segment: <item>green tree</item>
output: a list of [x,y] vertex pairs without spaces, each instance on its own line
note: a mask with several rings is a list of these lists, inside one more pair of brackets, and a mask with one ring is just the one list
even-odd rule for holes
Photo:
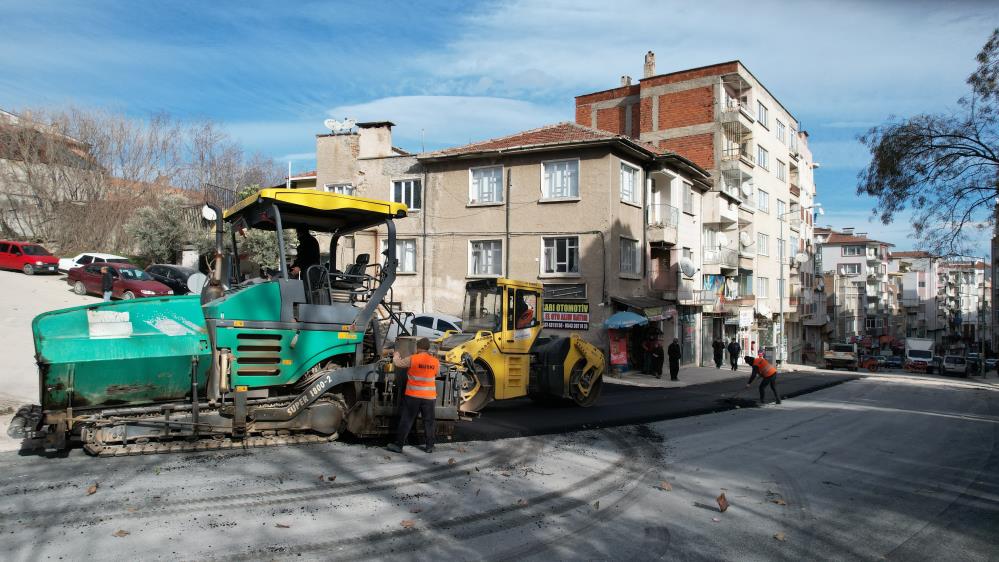
[[994,227],[999,193],[999,29],[995,29],[977,56],[978,68],[967,80],[972,92],[959,101],[955,111],[933,114],[921,114],[905,119],[894,118],[868,131],[858,138],[870,150],[871,162],[858,175],[858,194],[876,197],[877,203],[874,212],[884,224],[889,224],[905,210],[912,211],[912,224],[917,242],[927,250],[941,256],[967,254],[970,233]]
[[188,199],[178,194],[168,193],[160,197],[155,206],[148,206],[137,209],[132,218],[125,224],[125,230],[135,244],[138,255],[152,262],[173,262],[184,245],[192,242],[196,239],[195,224],[192,219],[192,204]]

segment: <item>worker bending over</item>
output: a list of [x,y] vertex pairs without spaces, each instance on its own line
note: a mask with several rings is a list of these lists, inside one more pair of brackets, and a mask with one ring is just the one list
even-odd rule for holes
[[769,385],[774,395],[776,404],[782,404],[776,386],[776,381],[777,369],[773,366],[765,359],[761,357],[754,358],[750,356],[744,356],[746,363],[752,366],[752,372],[746,386],[747,389],[758,375],[762,379],[759,388],[760,404],[762,405],[765,400],[765,390]]
[[429,353],[430,343],[429,338],[422,338],[417,341],[415,354],[404,358],[396,351],[393,356],[393,363],[396,367],[407,369],[407,382],[405,392],[400,404],[400,418],[395,442],[388,445],[387,449],[393,452],[401,453],[418,414],[423,418],[426,443],[424,449],[427,454],[434,451],[436,391],[436,379],[440,366],[439,360]]

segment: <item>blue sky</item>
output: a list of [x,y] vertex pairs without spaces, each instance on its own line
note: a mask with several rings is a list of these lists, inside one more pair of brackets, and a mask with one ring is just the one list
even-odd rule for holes
[[945,109],[966,92],[964,80],[974,67],[974,57],[999,19],[999,3],[906,1],[858,2],[686,2],[549,0],[544,2],[71,2],[7,0],[0,14],[0,109],[68,105],[105,107],[142,117],[162,110],[182,118],[210,118],[223,124],[245,146],[303,170],[313,166],[314,138],[326,117],[395,121],[395,144],[414,151],[464,143],[574,118],[573,96],[615,86],[622,74],[641,77],[644,52],[655,50],[659,73],[739,58],[794,113],[811,136],[811,149],[822,166],[817,172],[819,197],[828,211],[819,224],[851,226],[907,249],[911,244],[905,219],[888,226],[868,222],[873,201],[855,196],[856,174],[867,158],[855,135],[890,116]]

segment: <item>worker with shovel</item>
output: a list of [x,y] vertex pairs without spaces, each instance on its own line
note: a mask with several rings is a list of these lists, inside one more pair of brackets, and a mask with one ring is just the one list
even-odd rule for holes
[[765,398],[765,390],[769,385],[774,395],[776,404],[782,404],[776,386],[776,381],[777,369],[768,362],[765,358],[761,357],[754,358],[750,356],[747,356],[743,359],[752,366],[752,372],[746,386],[747,389],[758,375],[762,379],[759,387],[760,405],[764,404]]

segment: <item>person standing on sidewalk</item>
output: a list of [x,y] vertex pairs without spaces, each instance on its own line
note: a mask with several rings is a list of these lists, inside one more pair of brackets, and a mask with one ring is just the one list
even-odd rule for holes
[[732,338],[732,340],[729,344],[727,349],[728,349],[730,363],[731,365],[732,371],[736,371],[738,368],[738,363],[739,355],[741,351],[741,347],[736,338]]
[[101,266],[102,280],[101,282],[102,286],[103,302],[110,302],[113,290],[113,284],[114,278],[108,266]]
[[746,355],[745,359],[747,363],[752,365],[752,372],[746,386],[747,389],[758,375],[762,379],[759,387],[760,405],[764,404],[765,398],[765,389],[769,386],[773,392],[776,404],[782,404],[776,386],[776,381],[777,369],[762,357],[754,358]]
[[422,338],[416,343],[417,353],[404,358],[397,352],[393,355],[393,363],[396,367],[407,369],[407,382],[404,394],[401,398],[399,423],[395,441],[387,446],[388,450],[397,453],[401,453],[418,414],[423,418],[426,444],[424,449],[425,453],[432,453],[434,449],[435,428],[436,380],[440,367],[439,360],[429,353],[430,343],[429,338]]
[[659,334],[657,334],[649,340],[650,346],[649,353],[651,365],[651,369],[649,374],[656,376],[656,378],[662,378],[662,373],[664,362],[664,351]]
[[723,362],[723,358],[725,347],[724,343],[719,339],[715,339],[712,344],[713,352],[713,358],[716,365],[716,369],[720,369]]
[[670,378],[673,382],[678,380],[679,365],[681,357],[681,350],[679,344],[678,338],[674,338],[672,343],[668,346],[667,354],[669,361]]

